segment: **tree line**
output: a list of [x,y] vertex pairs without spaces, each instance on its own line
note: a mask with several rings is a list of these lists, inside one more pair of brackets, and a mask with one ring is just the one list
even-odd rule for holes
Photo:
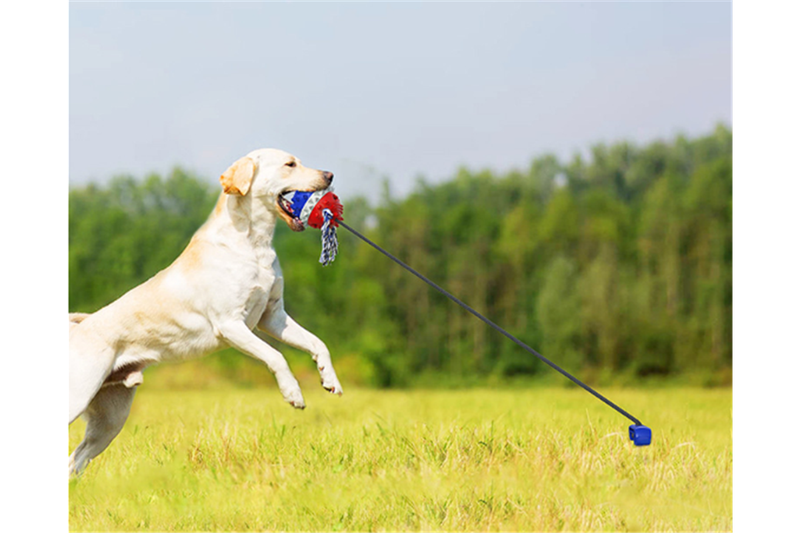
[[[722,124],[708,135],[691,139],[681,136],[639,147],[625,142],[592,146],[588,156],[576,155],[566,163],[549,154],[534,159],[528,168],[503,172],[458,170],[450,180],[433,184],[421,178],[408,196],[395,198],[387,191],[375,205],[360,197],[344,200],[347,222],[559,365],[589,382],[634,381],[648,376],[697,377],[708,383],[729,383],[732,360],[732,132]],[[334,355],[348,359],[362,381],[385,387],[430,383],[469,383],[551,376],[553,371],[344,230],[339,230],[339,256],[330,267],[319,266],[320,236],[314,228],[298,234],[279,224],[275,240],[286,280],[286,311],[325,341]],[[105,186],[72,187],[69,194],[69,298],[71,311],[94,311],[170,264],[211,211],[219,191],[217,183],[175,168],[168,176],[151,175],[142,180],[118,175]]]

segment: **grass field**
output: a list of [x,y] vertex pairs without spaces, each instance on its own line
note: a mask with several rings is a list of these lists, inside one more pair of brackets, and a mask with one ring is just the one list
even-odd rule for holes
[[[517,390],[385,391],[349,388],[341,399],[328,395],[317,386],[303,385],[308,409],[294,412],[274,388],[186,391],[147,390],[147,383],[139,390],[128,424],[106,452],[93,461],[80,479],[70,481],[70,530],[181,531],[401,531],[416,530],[477,531],[491,530],[644,531],[731,530],[732,522],[731,390],[682,388],[601,390],[653,429],[653,445],[635,448],[626,436],[629,422],[582,390],[557,388]],[[69,430],[70,450],[79,442],[85,425],[77,421]]]

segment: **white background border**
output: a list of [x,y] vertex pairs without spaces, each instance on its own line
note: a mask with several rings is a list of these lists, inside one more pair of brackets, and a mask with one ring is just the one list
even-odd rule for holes
[[30,2],[16,0],[0,3],[0,73],[0,165],[3,201],[0,209],[2,282],[2,328],[1,382],[2,414],[0,485],[4,491],[1,522],[3,531],[64,531],[68,530],[67,435],[68,359],[67,355],[68,255],[68,3],[64,1]]
[[[2,461],[4,496],[3,529],[9,531],[55,531],[68,529],[67,434],[63,421],[67,412],[67,334],[68,218],[68,3],[64,1],[26,2],[4,2],[0,8],[0,50],[3,80],[0,84],[0,156],[4,194],[0,216],[3,231],[2,316]],[[734,262],[734,522],[740,531],[767,531],[796,522],[798,444],[794,437],[799,387],[793,383],[798,373],[798,303],[800,299],[800,262],[797,257],[800,202],[800,163],[797,156],[800,143],[800,90],[798,64],[800,9],[794,2],[736,1],[733,8]]]

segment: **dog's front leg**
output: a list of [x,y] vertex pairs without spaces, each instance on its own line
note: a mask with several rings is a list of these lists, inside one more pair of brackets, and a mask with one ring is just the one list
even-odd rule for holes
[[261,319],[257,327],[276,339],[298,349],[310,354],[317,365],[322,385],[326,390],[339,395],[343,394],[343,389],[338,379],[331,360],[330,353],[325,344],[317,337],[306,330],[296,322],[285,312],[282,299],[271,302]]
[[232,322],[219,327],[220,336],[231,346],[252,357],[264,362],[276,378],[277,383],[284,399],[294,407],[301,409],[305,408],[304,400],[298,383],[291,371],[283,355],[260,339],[242,322]]

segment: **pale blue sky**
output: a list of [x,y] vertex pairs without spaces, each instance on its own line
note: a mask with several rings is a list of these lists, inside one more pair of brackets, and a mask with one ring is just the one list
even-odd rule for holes
[[233,160],[258,147],[278,147],[296,154],[309,166],[334,171],[339,194],[378,197],[383,176],[389,177],[394,193],[408,193],[419,174],[433,181],[452,176],[459,166],[500,170],[526,167],[534,157],[550,151],[565,159],[595,143],[624,140],[642,143],[679,134],[707,134],[718,121],[731,125],[731,6],[727,3],[628,3],[442,4],[372,4],[72,3],[70,9],[70,183],[103,182],[116,173],[165,172],[177,164],[215,180]]

